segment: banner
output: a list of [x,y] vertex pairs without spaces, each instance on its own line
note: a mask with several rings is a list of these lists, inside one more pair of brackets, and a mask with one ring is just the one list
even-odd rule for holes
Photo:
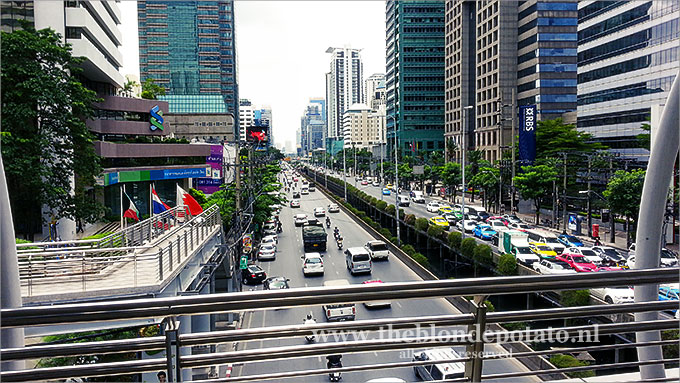
[[520,115],[519,118],[520,122],[519,137],[519,162],[521,166],[532,165],[536,157],[536,143],[535,130],[537,126],[536,117],[536,105],[531,105],[527,106],[520,106],[519,111]]

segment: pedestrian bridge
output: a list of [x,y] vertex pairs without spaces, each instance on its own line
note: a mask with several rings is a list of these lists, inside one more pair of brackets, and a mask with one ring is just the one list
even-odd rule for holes
[[[23,306],[52,304],[56,302],[69,303],[116,298],[129,298],[141,296],[176,295],[176,291],[185,291],[186,285],[168,289],[184,270],[195,276],[211,256],[210,251],[218,244],[221,233],[221,220],[218,206],[211,206],[199,215],[192,216],[181,207],[174,208],[128,227],[101,239],[18,244],[17,248]],[[190,275],[179,280],[179,285],[185,285],[195,279]]]

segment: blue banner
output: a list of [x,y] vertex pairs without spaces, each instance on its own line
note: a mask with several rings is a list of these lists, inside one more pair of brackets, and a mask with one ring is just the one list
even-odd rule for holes
[[519,162],[521,166],[532,165],[536,157],[536,140],[535,131],[537,126],[536,113],[536,105],[531,105],[527,106],[520,106],[519,111],[520,115],[519,118],[520,122],[519,137]]

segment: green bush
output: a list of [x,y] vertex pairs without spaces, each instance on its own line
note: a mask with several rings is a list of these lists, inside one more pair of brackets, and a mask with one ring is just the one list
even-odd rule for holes
[[416,220],[416,219],[415,215],[411,214],[407,214],[404,218],[405,223],[409,225],[414,225]]
[[405,209],[399,209],[399,218],[403,220],[405,218],[406,214],[404,210]]
[[395,213],[395,206],[390,204],[390,205],[387,206],[385,210],[387,214],[394,215]]
[[448,242],[450,247],[456,250],[459,250],[461,245],[462,239],[462,235],[461,233],[456,231],[452,231],[452,232],[448,234]]
[[380,231],[381,227],[381,226],[378,222],[372,221],[372,223],[370,224],[373,229]]
[[369,217],[364,214],[363,218],[362,216],[363,221],[367,223],[369,226],[373,227],[373,226],[375,222]]
[[475,250],[477,246],[477,244],[474,238],[468,237],[463,240],[462,240],[460,249],[462,254],[467,257],[472,259],[474,255]]
[[387,206],[387,204],[386,202],[381,200],[382,201],[378,201],[376,205],[377,208],[382,211],[386,211],[385,210]]
[[415,252],[411,257],[415,261],[422,266],[427,268],[428,266],[429,268],[429,261],[426,256],[423,255],[423,254]]
[[[586,361],[581,361],[572,356],[568,355],[561,354],[557,354],[550,357],[550,362],[558,368],[578,367],[583,366],[587,366],[590,364]],[[584,378],[591,377],[595,376],[595,372],[591,370],[585,370],[587,371],[572,372],[566,373],[568,377],[577,378]]]
[[482,245],[478,245],[475,249],[473,253],[473,259],[477,262],[484,265],[492,265],[493,263],[492,250],[490,246],[483,244]]
[[434,225],[432,225],[428,227],[427,232],[428,235],[435,238],[440,238],[440,237],[444,231],[442,227]]
[[380,229],[380,234],[389,239],[390,238],[392,237],[392,234],[389,229],[385,228],[381,228],[383,229]]
[[487,312],[494,312],[495,310],[495,308],[493,304],[489,300],[485,300],[484,303],[485,304],[487,308]]
[[498,272],[502,275],[515,275],[517,272],[517,262],[514,256],[506,253],[500,255],[497,267]]
[[429,223],[427,219],[421,217],[416,219],[415,224],[416,229],[422,231],[427,231],[428,229]]
[[666,330],[661,332],[661,340],[676,340],[676,342],[672,344],[665,345],[662,347],[663,351],[663,359],[677,359],[679,354],[679,345],[677,341],[679,338],[679,334],[680,332],[677,328],[672,330]]
[[379,200],[377,198],[373,197],[371,197],[370,200],[370,204],[375,207],[376,207]]
[[358,210],[357,215],[360,219],[365,220],[366,217],[367,219],[367,214],[363,211],[359,211]]
[[585,306],[589,305],[590,299],[589,289],[583,289],[581,290],[570,290],[562,291],[560,297],[560,302],[563,306],[568,307],[581,306]]
[[509,331],[514,331],[523,330],[527,328],[527,323],[525,322],[509,322],[511,323],[506,323],[502,324],[502,327]]
[[399,246],[400,246],[400,242],[396,236],[392,236],[394,237],[390,237],[390,242],[391,242]]
[[407,255],[411,256],[416,253],[416,251],[414,247],[412,245],[408,244],[401,247],[402,251],[404,251]]

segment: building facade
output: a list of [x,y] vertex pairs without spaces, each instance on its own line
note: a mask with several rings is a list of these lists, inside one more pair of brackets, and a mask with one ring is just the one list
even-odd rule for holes
[[254,107],[251,101],[247,99],[241,99],[239,102],[239,136],[241,141],[246,141],[246,132],[248,127],[253,125],[254,115]]
[[304,154],[308,154],[317,149],[325,147],[326,123],[326,115],[325,100],[322,98],[311,98],[301,118],[301,128],[300,126],[301,135],[300,142],[302,151]]
[[373,74],[365,80],[364,92],[365,92],[364,98],[366,105],[375,110],[386,107],[386,99],[385,76],[384,74]]
[[678,1],[616,2],[597,1],[578,4],[578,100],[577,129],[592,134],[595,138],[623,156],[646,161],[649,151],[639,147],[636,136],[644,132],[640,127],[651,119],[653,131],[656,118],[662,108],[678,70],[679,21],[680,13]]
[[386,6],[386,54],[387,132],[390,148],[394,147],[394,140],[396,135],[401,150],[412,152],[417,155],[432,151],[440,151],[444,149],[444,32],[445,4],[440,1],[387,1]]
[[379,112],[374,110],[365,104],[354,104],[343,114],[343,131],[344,145],[347,149],[351,147],[358,148],[365,148],[371,150],[372,147],[380,145],[384,142],[385,120],[385,116]]
[[[140,75],[142,82],[151,77],[157,84],[165,87],[167,96],[162,97],[172,104],[176,102],[185,103],[181,113],[214,113],[232,113],[238,123],[239,107],[233,0],[199,1],[183,1],[139,0],[138,5],[139,42],[140,60]],[[217,105],[220,100],[216,95],[220,95],[224,108]],[[173,99],[168,96],[183,96],[178,99]],[[204,102],[210,106],[201,106]]]
[[326,136],[335,138],[342,137],[342,120],[344,112],[353,104],[363,102],[363,63],[361,57],[361,50],[346,46],[342,48],[336,48],[330,47],[325,51],[331,55],[330,70],[326,75],[327,128],[328,130]]

